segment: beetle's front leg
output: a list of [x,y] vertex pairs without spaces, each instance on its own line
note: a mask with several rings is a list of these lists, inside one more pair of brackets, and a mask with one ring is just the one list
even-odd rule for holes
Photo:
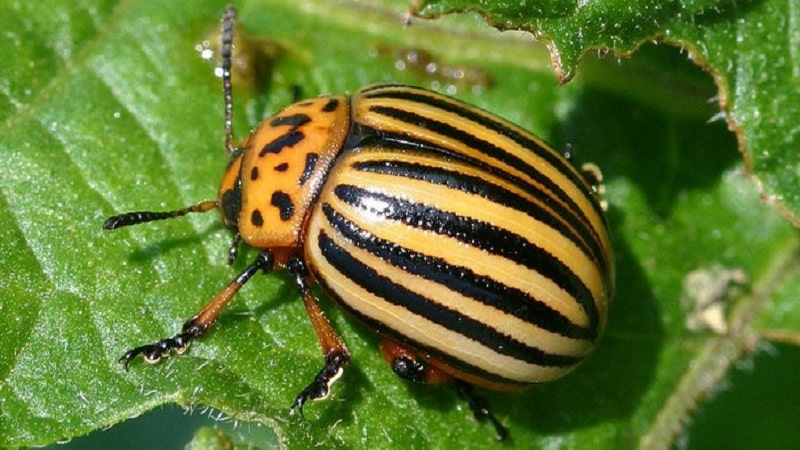
[[350,362],[350,356],[344,343],[335,331],[319,305],[319,301],[313,294],[306,279],[308,275],[306,266],[299,258],[293,257],[287,262],[287,270],[295,276],[296,284],[303,298],[304,304],[320,343],[325,359],[325,366],[318,373],[315,378],[296,398],[291,408],[292,412],[297,408],[302,416],[303,405],[309,400],[315,401],[324,400],[329,396],[332,384],[338,380],[343,373],[344,369]]
[[269,272],[273,267],[273,255],[267,251],[260,254],[253,263],[244,270],[210,301],[205,305],[203,309],[184,324],[181,332],[170,338],[162,339],[154,343],[141,346],[133,349],[124,354],[119,360],[127,370],[130,361],[141,354],[147,363],[155,363],[174,350],[179,353],[183,353],[192,340],[203,336],[215,321],[219,314],[232,299],[242,286],[258,271]]

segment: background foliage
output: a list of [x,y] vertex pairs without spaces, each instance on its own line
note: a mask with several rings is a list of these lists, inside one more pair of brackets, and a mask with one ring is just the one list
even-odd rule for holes
[[[546,8],[510,3],[434,2],[418,5],[419,14],[437,15],[453,10],[477,10],[498,27],[531,29],[548,47],[535,43],[531,33],[497,32],[474,13],[403,25],[406,2],[306,2],[251,0],[239,3],[239,18],[254,43],[249,52],[270,63],[237,83],[236,128],[240,135],[292,98],[294,85],[306,95],[352,91],[374,81],[400,81],[439,89],[521,124],[560,148],[570,145],[577,161],[596,161],[605,173],[618,269],[618,289],[605,338],[597,352],[573,375],[518,395],[487,393],[499,418],[511,428],[512,440],[505,447],[619,448],[720,445],[773,448],[798,442],[796,373],[800,327],[800,259],[796,227],[800,192],[798,157],[800,13],[784,1],[629,2],[624,10],[614,1],[550,2]],[[317,344],[292,285],[282,273],[256,278],[245,288],[211,334],[187,353],[150,368],[137,363],[126,374],[116,361],[127,348],[170,334],[256,254],[246,251],[231,269],[224,262],[230,237],[213,214],[106,233],[99,228],[105,218],[120,211],[177,208],[214,195],[223,166],[220,83],[195,47],[212,34],[224,5],[210,0],[154,4],[143,1],[21,2],[2,0],[0,71],[0,447],[48,445],[104,428],[173,402],[245,424],[229,432],[234,439],[264,447],[308,448],[312,445],[367,448],[497,447],[491,426],[475,424],[454,394],[443,388],[407,385],[396,380],[376,350],[377,339],[330,306],[328,310],[356,360],[328,402],[307,407],[305,421],[286,412],[294,397],[321,365]],[[407,48],[427,50],[439,65],[481,74],[477,82],[454,83],[418,70],[397,70],[398,57]],[[164,439],[160,427],[176,436],[199,425],[194,420],[172,421],[173,413],[126,422],[133,437]],[[138,447],[147,446],[115,429],[75,441],[75,446],[102,445],[104,435]],[[202,429],[194,443],[212,447],[228,438]],[[762,422],[770,426],[759,433],[748,426]]]

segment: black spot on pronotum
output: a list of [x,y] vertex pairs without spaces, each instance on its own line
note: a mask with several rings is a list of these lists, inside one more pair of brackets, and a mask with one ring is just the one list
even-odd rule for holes
[[254,166],[251,171],[251,180],[255,181],[256,180],[258,179],[259,174],[258,167],[256,166]]
[[307,123],[311,121],[311,119],[308,115],[304,114],[291,114],[293,115],[281,116],[276,118],[270,121],[270,126],[275,127],[290,125],[292,129],[296,129]]
[[274,170],[278,172],[283,172],[287,171],[289,166],[288,163],[286,163],[284,162],[273,167]]
[[260,228],[263,224],[263,218],[260,211],[258,209],[254,209],[251,215],[251,223],[255,226]]
[[272,194],[271,200],[271,204],[279,209],[280,213],[280,217],[282,221],[287,221],[293,217],[295,211],[295,207],[289,195],[281,191],[277,191]]
[[292,147],[305,138],[304,132],[293,130],[280,136],[264,146],[259,153],[259,156],[262,157],[268,153],[273,153],[278,154],[285,149],[283,148]]
[[306,155],[306,159],[304,168],[300,178],[298,180],[298,185],[303,186],[313,173],[318,161],[319,157],[320,156],[316,153],[311,152]]
[[337,99],[333,98],[328,101],[328,102],[322,109],[323,112],[331,112],[335,111],[338,107],[339,102]]

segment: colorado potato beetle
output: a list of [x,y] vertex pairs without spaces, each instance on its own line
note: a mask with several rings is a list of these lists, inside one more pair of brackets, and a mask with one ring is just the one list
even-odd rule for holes
[[286,269],[293,277],[323,351],[325,365],[291,405],[300,411],[308,400],[324,400],[351,360],[347,350],[325,315],[309,286],[316,284],[343,309],[381,335],[381,351],[397,375],[409,381],[452,384],[478,418],[491,421],[501,439],[507,431],[472,389],[514,390],[561,377],[580,364],[595,347],[605,327],[608,303],[614,291],[614,262],[603,212],[589,179],[600,175],[576,170],[564,156],[527,131],[482,110],[446,96],[415,87],[386,84],[365,87],[350,96],[332,95],[294,103],[261,123],[240,145],[234,145],[232,125],[231,60],[235,12],[231,6],[224,11],[221,53],[223,75],[225,146],[230,158],[216,199],[168,212],[130,212],[107,219],[104,230],[217,209],[234,236],[228,260],[234,261],[240,241],[260,251],[254,262],[244,269],[174,336],[129,350],[120,360],[126,368],[139,355],[154,363],[174,350],[182,352],[191,341],[204,335],[240,288],[258,272]]

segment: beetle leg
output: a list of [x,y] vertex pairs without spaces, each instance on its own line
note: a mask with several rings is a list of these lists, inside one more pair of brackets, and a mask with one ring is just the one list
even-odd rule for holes
[[396,375],[405,380],[418,383],[437,384],[447,383],[452,377],[449,374],[433,365],[427,363],[427,358],[411,347],[392,339],[385,338],[380,341],[380,348],[382,353]]
[[319,301],[312,292],[306,280],[308,274],[305,264],[298,258],[292,256],[287,263],[287,270],[295,276],[296,284],[303,298],[304,304],[320,343],[325,359],[325,366],[317,374],[313,382],[308,385],[296,398],[291,407],[292,412],[297,408],[302,416],[303,405],[309,400],[317,401],[326,399],[329,395],[332,384],[340,378],[346,365],[350,363],[350,357],[345,345],[333,328],[319,305]]
[[233,236],[231,244],[229,248],[228,255],[228,265],[232,265],[235,261],[237,256],[238,256],[238,252],[239,246],[242,240],[240,232],[237,230]]
[[459,396],[466,401],[477,421],[488,420],[494,426],[499,440],[503,440],[508,436],[508,431],[497,419],[491,411],[489,407],[488,402],[474,393],[474,389],[472,385],[460,379],[453,378],[452,384]]
[[401,378],[413,382],[433,384],[439,384],[449,382],[455,389],[458,395],[466,401],[475,418],[480,421],[487,420],[493,425],[500,440],[506,439],[507,430],[496,418],[491,412],[486,401],[475,394],[473,386],[467,382],[454,377],[437,365],[442,365],[436,359],[426,355],[421,355],[419,351],[407,345],[385,337],[380,343],[380,347],[385,359],[390,363],[393,371]]
[[601,170],[596,164],[590,163],[584,163],[581,167],[581,172],[585,180],[590,187],[597,198],[603,211],[608,211],[608,203],[605,198],[606,188],[603,179],[603,175]]
[[271,252],[267,251],[261,253],[256,259],[254,263],[250,265],[204,306],[204,308],[183,325],[181,332],[170,338],[163,339],[155,343],[141,346],[129,351],[119,359],[127,371],[130,361],[141,354],[147,363],[156,363],[172,350],[182,354],[192,340],[205,335],[220,313],[244,284],[258,271],[269,272],[273,267],[273,257]]

